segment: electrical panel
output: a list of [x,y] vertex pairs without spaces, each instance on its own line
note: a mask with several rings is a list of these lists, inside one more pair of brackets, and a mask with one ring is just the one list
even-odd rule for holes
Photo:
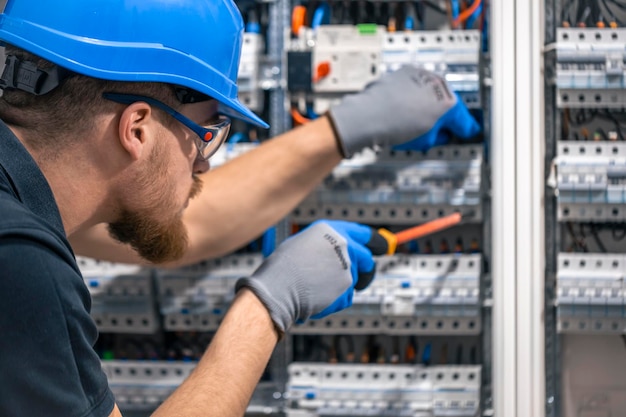
[[[626,329],[624,310],[624,267],[626,248],[622,241],[626,233],[626,149],[623,128],[626,117],[626,89],[625,78],[626,38],[624,2],[611,0],[595,2],[560,1],[546,2],[548,43],[544,49],[546,59],[547,155],[552,162],[547,178],[548,197],[554,197],[554,205],[547,204],[547,263],[546,299],[548,311],[554,310],[554,320],[548,320],[547,336],[549,340],[546,353],[548,398],[552,400],[549,416],[620,415],[626,413],[626,408],[621,400],[626,393],[619,379],[611,372],[609,362],[620,363],[622,352],[616,353]],[[604,360],[596,360],[597,352],[614,352]],[[588,377],[592,378],[582,384],[575,381]]]
[[[121,411],[145,416],[161,404],[193,370],[234,298],[235,280],[252,273],[281,241],[321,218],[355,221],[395,232],[459,212],[463,219],[458,225],[400,245],[395,255],[376,257],[376,277],[368,289],[355,293],[352,307],[336,314],[294,326],[278,346],[249,405],[248,414],[278,414],[289,417],[348,416],[469,416],[491,415],[490,337],[484,334],[491,329],[489,207],[489,130],[482,117],[489,111],[488,88],[482,80],[489,68],[487,5],[475,0],[398,2],[362,1],[335,2],[238,1],[245,24],[238,80],[240,100],[272,125],[272,133],[315,119],[348,94],[356,93],[385,74],[406,65],[421,67],[443,76],[484,129],[481,135],[466,141],[450,136],[450,143],[425,152],[369,148],[340,163],[316,189],[277,225],[234,254],[178,269],[145,268],[80,259],[80,266],[94,301],[92,312],[101,333],[96,348]],[[215,168],[254,150],[270,137],[270,133],[233,120],[230,138],[210,161]]]

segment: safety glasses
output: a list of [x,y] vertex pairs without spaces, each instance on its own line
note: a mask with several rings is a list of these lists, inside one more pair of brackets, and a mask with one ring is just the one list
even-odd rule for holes
[[155,99],[148,97],[139,95],[118,93],[104,93],[103,98],[117,103],[129,105],[136,102],[143,102],[156,107],[162,110],[180,122],[196,134],[195,143],[198,149],[199,154],[199,158],[207,160],[214,155],[227,138],[231,125],[231,121],[228,117],[221,115],[217,115],[217,121],[206,126],[201,126],[177,111],[165,104]]

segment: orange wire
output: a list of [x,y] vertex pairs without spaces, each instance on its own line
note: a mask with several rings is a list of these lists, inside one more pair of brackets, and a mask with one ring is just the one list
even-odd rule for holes
[[300,5],[294,7],[292,14],[291,29],[294,36],[298,36],[300,29],[305,25],[306,15],[306,7]]
[[311,119],[309,119],[300,114],[296,108],[291,108],[291,115],[294,121],[297,125],[300,125],[305,124],[311,121]]
[[434,220],[418,226],[395,233],[398,245],[408,242],[456,225],[460,223],[462,219],[462,215],[459,213],[453,213],[453,214]]
[[458,17],[454,20],[454,28],[459,27],[460,23],[464,22],[477,10],[481,3],[481,0],[475,0],[473,4],[467,9],[460,13]]

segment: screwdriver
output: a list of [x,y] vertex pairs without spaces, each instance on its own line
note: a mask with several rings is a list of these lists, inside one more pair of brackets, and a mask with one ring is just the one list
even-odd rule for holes
[[[465,215],[457,212],[411,228],[395,233],[383,228],[376,230],[377,233],[372,233],[372,237],[366,246],[371,250],[374,255],[393,255],[399,245],[437,232],[454,226],[460,223]],[[466,217],[473,214],[473,211],[465,214]]]
[[[372,228],[372,235],[369,242],[365,246],[371,251],[373,255],[393,255],[399,245],[454,226],[460,223],[464,217],[470,217],[474,215],[473,210],[464,214],[456,213],[436,219],[414,227],[395,233],[383,228],[376,230]],[[375,267],[372,271],[365,273],[359,273],[358,280],[354,288],[357,290],[361,290],[365,288],[370,284],[374,277],[375,271]]]

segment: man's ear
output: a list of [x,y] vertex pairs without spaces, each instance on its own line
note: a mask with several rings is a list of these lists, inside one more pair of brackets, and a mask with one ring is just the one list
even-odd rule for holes
[[127,106],[121,115],[119,123],[119,136],[120,144],[128,153],[133,160],[138,160],[150,145],[149,140],[150,136],[154,137],[154,115],[151,108],[147,103],[141,102],[137,102]]

